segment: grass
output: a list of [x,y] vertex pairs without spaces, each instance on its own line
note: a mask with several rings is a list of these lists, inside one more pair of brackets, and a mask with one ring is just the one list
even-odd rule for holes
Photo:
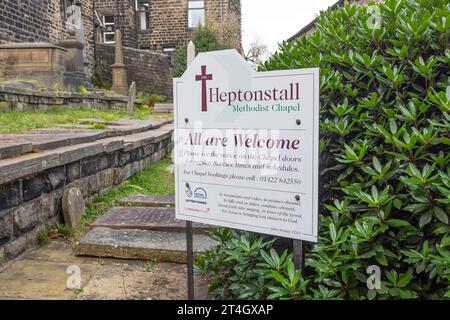
[[92,199],[88,200],[86,207],[86,211],[82,217],[79,226],[76,227],[73,234],[75,239],[79,239],[89,228],[90,224],[98,217],[104,214],[112,207],[118,204],[119,200],[124,197],[134,194],[161,195],[174,195],[175,191],[174,180],[174,174],[168,170],[171,160],[167,158],[149,165],[141,172],[135,175],[120,186],[110,188],[109,190],[99,196]]
[[[94,118],[109,121],[124,118],[130,118],[125,110],[96,110],[88,108],[73,109],[65,108],[56,108],[43,111],[22,111],[0,110],[0,134],[10,133],[14,133],[41,128],[49,128],[56,127],[63,124],[77,124],[81,118]],[[149,109],[141,108],[136,108],[134,113],[131,118],[136,119],[157,119],[166,118],[169,116],[162,114],[152,114]]]
[[154,261],[149,261],[145,267],[144,267],[143,271],[146,272],[151,272],[154,268],[156,264],[156,262]]
[[37,237],[38,242],[40,245],[44,245],[49,243],[51,239],[55,239],[63,237],[63,238],[67,238],[71,236],[73,232],[73,229],[69,226],[65,224],[57,223],[55,224],[47,227],[39,231]]

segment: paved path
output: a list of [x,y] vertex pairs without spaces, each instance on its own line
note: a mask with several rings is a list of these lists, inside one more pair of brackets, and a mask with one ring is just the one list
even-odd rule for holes
[[[74,256],[69,244],[62,240],[56,240],[47,245],[39,247],[28,252],[0,272],[0,299],[125,299],[129,300],[138,299],[187,299],[186,278],[186,265],[173,263],[150,263],[145,261],[133,260],[106,259]],[[66,288],[66,284],[69,276],[66,272],[69,266],[79,267],[81,272],[81,290],[77,292]],[[206,280],[196,275],[196,291],[198,299],[205,299],[207,289]]]

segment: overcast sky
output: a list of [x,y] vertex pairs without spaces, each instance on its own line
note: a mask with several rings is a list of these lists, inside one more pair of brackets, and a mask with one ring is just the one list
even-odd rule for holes
[[242,10],[243,46],[246,51],[252,41],[258,37],[269,47],[270,51],[275,51],[277,48],[277,44],[293,35],[315,18],[320,11],[324,10],[336,2],[338,0],[275,0],[241,0]]

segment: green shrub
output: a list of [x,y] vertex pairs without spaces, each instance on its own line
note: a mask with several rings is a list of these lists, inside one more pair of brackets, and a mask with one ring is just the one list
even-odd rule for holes
[[280,256],[273,247],[275,239],[270,239],[266,236],[256,234],[248,232],[241,232],[224,228],[211,230],[212,238],[222,243],[214,249],[203,254],[196,260],[196,267],[212,277],[208,288],[215,293],[216,298],[262,299],[267,298],[271,299],[278,298],[282,299],[303,298],[309,298],[306,289],[309,281],[303,279],[299,270],[295,270],[291,255],[285,249]]
[[140,106],[144,108],[145,109],[151,109],[153,108],[155,103],[161,103],[166,101],[168,99],[165,96],[152,93],[142,93],[138,95],[138,99],[140,100]]
[[86,87],[82,86],[81,86],[78,88],[78,92],[83,94],[86,95],[90,94],[90,92]]
[[[192,40],[195,45],[196,53],[227,49],[231,48],[231,46],[221,41],[219,36],[216,31],[212,28],[206,25],[207,26],[198,26],[192,34]],[[179,77],[183,74],[186,69],[187,57],[187,45],[178,48],[175,52],[175,59],[173,68],[172,73],[174,77]]]
[[[261,67],[261,71],[313,67],[320,67],[321,85],[320,196],[319,243],[306,246],[306,267],[302,276],[290,272],[300,279],[292,291],[299,293],[279,295],[283,298],[349,299],[450,298],[450,228],[449,224],[450,184],[450,110],[449,51],[450,6],[446,0],[388,0],[378,6],[382,17],[380,29],[371,30],[367,24],[370,14],[365,6],[347,6],[337,10],[322,12],[318,19],[315,31],[292,42],[281,44],[279,50]],[[239,233],[231,233],[215,251],[208,252],[199,259],[199,267],[211,276],[213,287],[220,297],[277,298],[273,294],[287,285],[290,264],[286,261],[282,269],[284,280],[277,276],[269,277],[261,276],[271,268],[258,271],[256,266],[263,261],[272,242],[267,239],[259,242]],[[368,290],[366,282],[370,274],[367,270],[372,264],[381,268],[381,289]],[[252,271],[239,273],[241,265],[247,266],[250,258]]]
[[111,79],[106,76],[100,71],[96,69],[93,74],[91,78],[92,83],[94,87],[94,88],[98,89],[111,90],[112,84],[112,79]]

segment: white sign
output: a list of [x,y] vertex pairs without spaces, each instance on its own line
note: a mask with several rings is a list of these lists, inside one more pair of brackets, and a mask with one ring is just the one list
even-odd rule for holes
[[181,78],[174,78],[175,139],[176,219],[185,220],[316,242],[317,238],[318,208],[319,85],[319,72],[317,68],[256,73],[234,49],[199,54],[191,64]]

